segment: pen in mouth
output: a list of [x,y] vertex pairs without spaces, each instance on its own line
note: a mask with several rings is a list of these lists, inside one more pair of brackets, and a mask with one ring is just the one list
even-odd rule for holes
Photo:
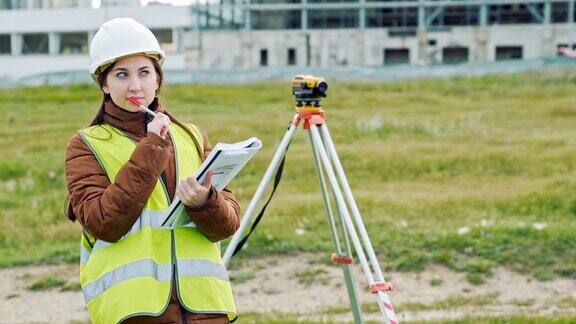
[[139,108],[143,111],[150,114],[150,115],[154,116],[158,115],[156,113],[148,108],[142,104],[140,98],[135,97],[131,97],[127,99],[134,105]]

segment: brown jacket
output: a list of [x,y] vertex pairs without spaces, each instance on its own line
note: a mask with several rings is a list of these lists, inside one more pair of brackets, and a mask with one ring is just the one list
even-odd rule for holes
[[[68,143],[65,163],[67,186],[70,198],[69,211],[75,215],[83,227],[95,238],[109,242],[116,242],[130,229],[139,216],[160,177],[164,178],[170,199],[174,197],[176,185],[174,151],[169,137],[165,140],[153,133],[147,133],[147,122],[145,114],[141,112],[132,113],[118,107],[111,101],[106,101],[105,106],[104,123],[117,127],[138,144],[130,159],[119,171],[115,180],[111,183],[90,149],[77,132]],[[239,227],[239,206],[232,191],[226,187],[221,193],[212,188],[207,204],[196,209],[186,207],[188,214],[202,233],[214,243],[232,235]],[[165,312],[158,317],[135,317],[127,320],[123,323],[228,323],[227,317],[220,315],[203,315],[187,312],[181,307],[173,288],[171,300]],[[211,147],[204,134],[204,158],[210,153]],[[155,103],[158,111],[164,111],[164,107]]]

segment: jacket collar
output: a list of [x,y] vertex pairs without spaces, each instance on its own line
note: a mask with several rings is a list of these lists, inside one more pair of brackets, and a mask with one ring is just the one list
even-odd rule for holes
[[[147,123],[151,121],[153,117],[141,111],[135,112],[130,112],[117,106],[110,98],[104,102],[104,123],[109,124],[121,130],[128,135],[132,135],[138,137],[144,137],[147,133]],[[161,112],[165,111],[164,107],[160,104],[158,98],[155,98],[149,106],[150,110]]]

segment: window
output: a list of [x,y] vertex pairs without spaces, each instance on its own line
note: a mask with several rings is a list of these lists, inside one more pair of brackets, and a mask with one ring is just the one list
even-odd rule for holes
[[308,3],[331,3],[338,2],[342,3],[349,2],[358,2],[358,0],[308,0]]
[[[430,28],[433,29],[438,27],[449,26],[462,26],[479,25],[480,8],[476,6],[467,7],[469,6],[447,6],[442,9],[435,17],[430,23]],[[435,13],[438,7],[431,7],[426,9],[428,18],[432,13]]]
[[456,46],[451,47],[445,47],[442,52],[443,58],[443,64],[457,64],[464,63],[468,62],[469,53],[469,49],[466,47]]
[[59,50],[61,54],[73,54],[88,53],[88,46],[87,33],[62,33],[60,41],[60,50]]
[[497,61],[504,60],[509,60],[522,59],[523,55],[523,48],[520,46],[500,46],[496,47],[496,59]]
[[22,54],[49,54],[49,38],[48,34],[44,33],[36,33],[32,34],[22,34]]
[[251,0],[251,4],[274,4],[291,3],[299,3],[302,1],[298,0]]
[[544,5],[541,3],[534,3],[533,5],[521,4],[490,5],[488,8],[488,24],[520,24],[537,23],[539,22],[537,16],[544,17]]
[[172,29],[155,29],[151,30],[158,40],[159,43],[161,48],[166,51],[171,52],[169,51],[174,51],[176,50],[175,45],[173,42],[173,36]]
[[308,14],[308,24],[309,28],[314,29],[341,28],[358,28],[358,10],[350,9],[327,9],[325,10],[310,10]]
[[296,65],[296,49],[294,48],[289,48],[287,54],[287,65],[291,66]]
[[9,34],[0,34],[0,55],[7,54],[11,54],[11,38]]
[[31,0],[29,1],[15,1],[16,5],[16,8],[29,9],[39,9],[43,8],[43,5],[42,0]]
[[268,53],[267,49],[261,49],[260,52],[260,66],[267,66],[268,64]]
[[393,49],[391,48],[387,48],[389,49],[384,49],[384,65],[407,64],[409,64],[409,49],[407,48],[397,48]]
[[256,30],[269,29],[297,29],[301,28],[301,10],[288,10],[284,11],[251,11],[251,28]]
[[11,0],[0,0],[0,10],[7,9],[11,9],[13,8]]
[[554,23],[559,23],[568,22],[568,13],[569,9],[568,2],[553,2],[551,5],[551,22]]
[[411,27],[414,28],[418,25],[418,8],[381,8],[376,9],[366,9],[366,27],[378,27],[403,28]]

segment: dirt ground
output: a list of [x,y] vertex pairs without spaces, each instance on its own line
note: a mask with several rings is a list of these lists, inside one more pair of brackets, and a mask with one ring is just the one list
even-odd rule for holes
[[[469,316],[526,315],[534,316],[576,315],[576,280],[560,278],[543,282],[500,268],[482,285],[473,285],[467,282],[464,274],[451,271],[441,267],[434,266],[421,273],[388,273],[397,290],[391,294],[392,301],[398,312],[400,321],[457,319]],[[300,314],[299,318],[318,318],[319,313],[328,314],[333,321],[349,321],[353,319],[348,309],[348,297],[340,268],[328,265],[317,255],[302,254],[297,256],[277,256],[243,262],[230,271],[241,323],[243,313],[251,312],[262,313],[279,313]],[[82,294],[77,289],[77,265],[51,265],[46,266],[20,267],[0,270],[0,323],[70,323],[89,322]],[[380,315],[374,306],[376,298],[366,291],[366,282],[359,266],[355,266],[360,298],[370,311],[364,314],[364,320],[378,320]],[[55,284],[55,288],[32,291],[29,286],[48,276],[55,276],[65,280],[72,291],[62,291],[62,284]]]

